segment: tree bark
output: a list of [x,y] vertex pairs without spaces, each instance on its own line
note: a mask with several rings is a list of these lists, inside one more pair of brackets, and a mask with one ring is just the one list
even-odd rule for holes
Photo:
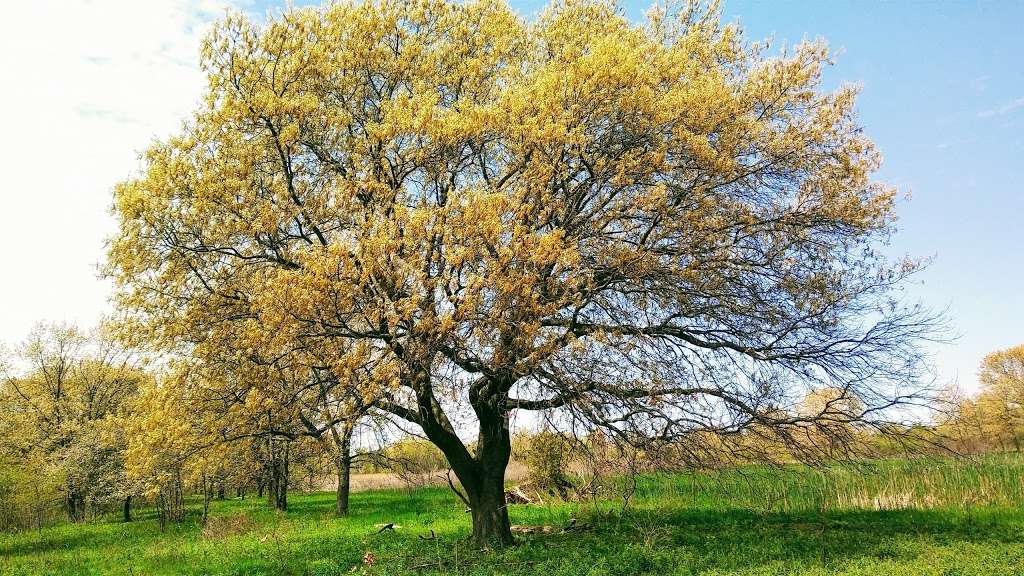
[[279,468],[279,472],[280,476],[278,482],[278,498],[277,509],[283,511],[287,511],[287,500],[290,476],[289,471],[289,463],[290,443],[285,442],[283,453],[281,460],[281,464]]
[[201,526],[206,526],[209,515],[209,508],[213,490],[212,481],[208,482],[205,472],[202,474],[203,490],[203,504],[201,522]]
[[494,543],[504,546],[512,544],[513,540],[504,494],[504,475],[511,453],[511,443],[507,417],[497,410],[493,410],[490,406],[475,406],[480,423],[476,460],[476,482],[464,483],[470,503],[473,522],[472,539],[476,545],[483,546]]
[[340,516],[348,515],[349,507],[351,465],[352,461],[351,450],[352,427],[347,423],[343,426],[343,431],[339,434],[336,429],[332,429],[332,433],[338,446],[336,514]]
[[[471,391],[470,400],[479,422],[476,454],[470,458],[469,466],[453,467],[463,486],[471,509],[472,523],[472,541],[479,547],[493,545],[506,546],[514,543],[504,495],[504,476],[511,454],[511,438],[507,413],[502,408],[492,384]],[[459,468],[468,468],[460,473]]]
[[123,507],[123,519],[126,523],[132,521],[131,512],[131,504],[132,496],[128,495],[124,500]]
[[68,517],[71,522],[76,523],[83,521],[85,518],[85,503],[84,498],[75,488],[69,487],[65,500],[65,506]]
[[287,495],[289,480],[289,455],[290,445],[288,441],[275,442],[271,437],[268,441],[269,450],[268,479],[267,494],[268,502],[275,510],[287,511]]
[[466,487],[468,497],[470,501],[472,520],[472,541],[479,546],[484,546],[495,543],[504,546],[511,545],[513,541],[510,524],[504,497],[503,468],[500,476],[489,472],[483,475],[479,484],[472,488]]
[[472,538],[474,545],[484,547],[496,544],[501,546],[514,544],[504,496],[504,475],[511,453],[511,437],[509,429],[508,413],[503,404],[513,381],[508,376],[499,380],[490,377],[479,380],[469,390],[469,400],[478,418],[479,426],[476,454],[471,453],[459,437],[440,404],[434,396],[430,383],[429,362],[423,362],[424,368],[412,376],[408,385],[416,393],[418,410],[414,412],[393,406],[388,406],[397,415],[419,425],[430,441],[442,451],[466,492],[464,499],[469,506],[473,523]]

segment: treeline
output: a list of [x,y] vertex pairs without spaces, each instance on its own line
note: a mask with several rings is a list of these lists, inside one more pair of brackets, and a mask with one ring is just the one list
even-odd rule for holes
[[211,500],[232,497],[262,497],[274,508],[286,509],[289,489],[318,489],[341,461],[329,435],[292,437],[272,428],[231,437],[227,428],[214,435],[203,424],[204,412],[178,395],[171,379],[181,375],[165,368],[155,369],[111,334],[99,331],[87,332],[66,325],[40,325],[12,352],[4,356],[0,384],[0,530],[35,528],[64,519],[78,522],[116,514],[131,522],[136,507],[154,507],[160,524],[184,518],[186,497],[200,495],[204,501],[203,520]]
[[[443,453],[431,442],[410,436],[385,436],[381,431],[386,424],[349,404],[335,404],[337,418],[322,417],[315,426],[302,411],[286,412],[280,398],[270,400],[253,391],[241,406],[231,398],[232,413],[219,412],[217,397],[202,397],[203,386],[178,384],[194,375],[173,367],[147,363],[112,335],[60,325],[39,326],[3,363],[4,377],[0,384],[0,530],[39,527],[62,519],[77,522],[115,514],[130,522],[137,508],[153,509],[161,525],[184,519],[186,497],[200,498],[204,522],[212,499],[264,497],[270,507],[286,511],[289,492],[337,486],[337,513],[346,514],[351,473],[392,473],[412,484],[428,477],[444,478],[449,465]],[[881,431],[841,417],[861,410],[844,390],[819,390],[807,395],[792,415],[831,413],[830,419],[811,418],[808,425],[787,436],[760,434],[755,424],[736,434],[702,432],[688,438],[638,444],[597,431],[586,433],[553,423],[542,431],[512,436],[512,459],[523,464],[525,489],[538,497],[587,497],[600,489],[602,480],[648,471],[732,466],[743,463],[808,461],[808,454],[825,454],[834,458],[887,457],[926,452],[951,454],[1019,450],[1024,442],[1024,345],[986,356],[979,373],[983,389],[973,397],[949,392],[946,409],[934,423]],[[352,445],[357,428],[374,431],[376,441]]]
[[1020,451],[1024,445],[1024,344],[994,352],[983,358],[978,375],[981,389],[974,397],[952,389],[948,398],[951,408],[940,422],[937,430],[953,449],[962,453],[978,454],[995,451]]

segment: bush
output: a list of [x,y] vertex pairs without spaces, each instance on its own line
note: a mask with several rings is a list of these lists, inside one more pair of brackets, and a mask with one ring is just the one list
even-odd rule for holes
[[410,480],[420,476],[449,468],[447,460],[442,452],[430,442],[415,438],[407,438],[389,445],[374,453],[360,454],[358,460],[359,464],[355,467],[355,472],[366,473],[391,472],[405,479]]
[[29,467],[23,467],[0,464],[0,531],[10,531],[31,528],[37,528],[54,523],[63,516],[59,504],[61,500],[56,484],[52,479]]
[[525,462],[528,472],[528,480],[532,488],[537,491],[565,499],[574,487],[568,476],[569,467],[572,460],[572,446],[570,441],[562,435],[553,431],[542,431],[530,438],[525,455]]

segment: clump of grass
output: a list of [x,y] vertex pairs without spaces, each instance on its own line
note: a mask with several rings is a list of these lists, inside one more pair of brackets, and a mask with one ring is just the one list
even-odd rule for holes
[[249,533],[258,527],[249,513],[245,512],[240,512],[221,516],[216,516],[210,517],[202,528],[201,534],[205,538],[211,540],[220,540],[231,537]]

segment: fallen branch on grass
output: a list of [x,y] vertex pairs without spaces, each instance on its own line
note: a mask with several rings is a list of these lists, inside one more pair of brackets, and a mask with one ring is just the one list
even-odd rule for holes
[[535,499],[531,497],[522,490],[522,488],[517,486],[517,487],[505,491],[504,497],[506,505],[511,504],[530,504],[534,503]]
[[545,534],[560,533],[581,532],[589,529],[591,525],[584,523],[579,523],[577,519],[573,518],[561,529],[547,525],[540,526],[512,525],[510,530],[514,533],[523,534]]

